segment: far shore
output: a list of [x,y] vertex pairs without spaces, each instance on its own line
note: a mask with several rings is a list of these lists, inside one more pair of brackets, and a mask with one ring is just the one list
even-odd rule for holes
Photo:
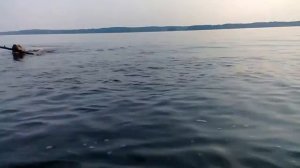
[[81,29],[59,30],[54,30],[38,29],[26,30],[14,31],[0,32],[0,35],[24,35],[47,34],[81,34],[104,33],[126,33],[149,32],[156,32],[179,31],[189,31],[206,30],[210,30],[233,29],[240,29],[259,28],[263,28],[286,27],[299,27],[300,25],[300,21],[295,21],[293,22],[266,22],[244,23],[231,24],[213,25],[204,25],[182,26],[159,26],[137,27],[112,27],[108,28],[88,29]]

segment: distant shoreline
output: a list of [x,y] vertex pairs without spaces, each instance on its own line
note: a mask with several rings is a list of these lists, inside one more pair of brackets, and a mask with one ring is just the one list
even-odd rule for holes
[[127,33],[150,32],[157,32],[180,31],[188,31],[207,30],[211,30],[234,29],[238,29],[259,28],[263,28],[286,27],[299,27],[300,25],[300,21],[295,21],[293,22],[266,22],[244,23],[231,24],[213,25],[204,25],[182,26],[159,26],[137,27],[112,27],[108,28],[88,29],[80,29],[58,30],[36,29],[29,30],[11,31],[4,32],[0,32],[0,35],[30,35],[53,34],[81,34],[104,33]]

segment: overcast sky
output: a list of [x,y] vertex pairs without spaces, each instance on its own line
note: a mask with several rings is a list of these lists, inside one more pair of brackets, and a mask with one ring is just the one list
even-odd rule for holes
[[300,20],[300,0],[2,0],[0,7],[0,31],[30,29],[57,29],[94,28],[118,26],[135,26],[164,25],[184,25],[207,24],[233,23],[240,22],[273,21],[293,21]]

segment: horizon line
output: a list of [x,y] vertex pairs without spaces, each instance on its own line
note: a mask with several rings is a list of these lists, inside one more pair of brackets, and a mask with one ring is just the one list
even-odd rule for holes
[[[25,29],[21,30],[3,31],[0,32],[0,35],[14,35],[33,34],[71,34],[80,33],[75,31],[88,31],[86,32],[81,32],[84,33],[92,33],[94,32],[87,32],[90,31],[99,31],[94,33],[119,33],[142,32],[148,32],[171,31],[184,31],[201,30],[205,30],[228,29],[233,29],[252,28],[256,28],[279,27],[285,27],[300,26],[300,20],[297,21],[279,21],[259,22],[237,23],[212,24],[186,25],[185,27],[184,25],[180,26],[172,25],[174,26],[154,26],[156,25],[148,26],[119,26],[111,27],[89,28],[83,28],[61,29]],[[143,29],[151,29],[149,28],[157,29],[155,30],[140,30]],[[35,32],[37,33],[31,32],[30,34],[30,31],[40,31],[40,33]],[[190,28],[196,28],[194,27],[198,27],[198,29],[187,29]],[[172,28],[175,30],[170,30],[166,28]],[[127,29],[125,30],[114,30],[116,29]],[[61,33],[59,33],[59,31],[64,31]],[[251,25],[257,25],[255,26],[250,27],[252,26]],[[111,29],[111,32],[107,31]],[[135,29],[140,29],[138,30],[133,30]]]

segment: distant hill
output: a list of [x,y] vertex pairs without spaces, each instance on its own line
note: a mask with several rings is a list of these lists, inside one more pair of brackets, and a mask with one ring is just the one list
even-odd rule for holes
[[62,30],[46,30],[42,29],[24,30],[18,31],[0,32],[0,35],[22,35],[45,34],[76,34],[99,33],[122,33],[145,32],[151,32],[174,31],[186,31],[203,30],[207,30],[230,29],[235,29],[254,28],[258,28],[281,27],[291,27],[300,26],[300,21],[296,21],[294,22],[260,22],[240,24],[234,24],[212,25],[204,25],[182,26],[164,26],[160,27],[156,26],[144,27],[114,27],[108,28],[88,29],[84,29]]

